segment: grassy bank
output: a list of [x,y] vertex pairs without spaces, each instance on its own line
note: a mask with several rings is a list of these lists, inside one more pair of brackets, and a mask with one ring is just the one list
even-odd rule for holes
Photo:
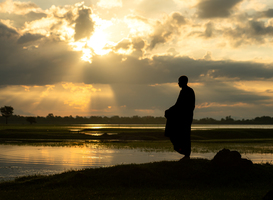
[[77,171],[73,171],[51,176],[33,176],[20,178],[14,181],[0,184],[0,199],[74,199],[165,199],[191,199],[189,200],[214,199],[238,199],[242,200],[261,199],[269,190],[273,189],[273,166],[268,164],[260,165],[254,165],[248,168],[229,168],[221,168],[213,166],[209,160],[195,159],[186,161],[170,162],[163,162],[135,165],[124,165],[107,168],[89,169]]

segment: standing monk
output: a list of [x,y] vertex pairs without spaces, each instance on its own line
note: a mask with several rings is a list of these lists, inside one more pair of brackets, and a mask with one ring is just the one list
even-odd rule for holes
[[165,131],[165,136],[169,137],[174,147],[174,150],[181,154],[185,155],[183,159],[189,159],[191,152],[191,140],[190,136],[191,132],[191,126],[193,118],[193,113],[195,106],[195,94],[192,88],[187,86],[188,80],[187,76],[181,76],[178,80],[178,84],[181,89],[179,96],[176,103],[171,107],[165,111],[165,116],[167,120]]

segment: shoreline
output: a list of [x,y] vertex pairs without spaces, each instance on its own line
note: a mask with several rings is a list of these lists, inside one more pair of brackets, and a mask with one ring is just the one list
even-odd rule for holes
[[119,165],[111,167],[68,171],[60,174],[45,176],[35,176],[21,177],[13,181],[0,183],[0,196],[4,199],[31,199],[109,199],[177,199],[181,198],[194,200],[201,199],[261,199],[268,191],[272,189],[271,185],[273,177],[273,165],[265,164],[255,164],[250,167],[243,168],[239,166],[235,167],[219,167],[212,165],[211,160],[201,159],[192,159],[184,161],[166,161],[142,164]]

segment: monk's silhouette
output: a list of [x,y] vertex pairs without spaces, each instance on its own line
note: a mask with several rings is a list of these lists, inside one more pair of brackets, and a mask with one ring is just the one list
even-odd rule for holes
[[176,103],[171,107],[165,111],[165,116],[167,119],[165,130],[165,136],[169,137],[174,147],[174,150],[181,154],[185,155],[183,159],[189,159],[191,152],[191,140],[190,136],[191,132],[191,126],[193,118],[193,113],[195,106],[195,94],[192,88],[187,86],[188,80],[187,76],[182,75],[178,80],[178,84],[182,89],[180,93]]

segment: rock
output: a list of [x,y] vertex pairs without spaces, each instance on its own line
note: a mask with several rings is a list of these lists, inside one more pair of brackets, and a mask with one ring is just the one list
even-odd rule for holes
[[241,156],[241,154],[237,151],[231,151],[228,149],[222,149],[217,153],[211,161],[212,164],[216,166],[225,167],[244,167],[242,168],[248,167],[253,165],[252,161],[246,159],[242,159]]
[[273,200],[273,190],[270,190],[263,198],[263,200]]

